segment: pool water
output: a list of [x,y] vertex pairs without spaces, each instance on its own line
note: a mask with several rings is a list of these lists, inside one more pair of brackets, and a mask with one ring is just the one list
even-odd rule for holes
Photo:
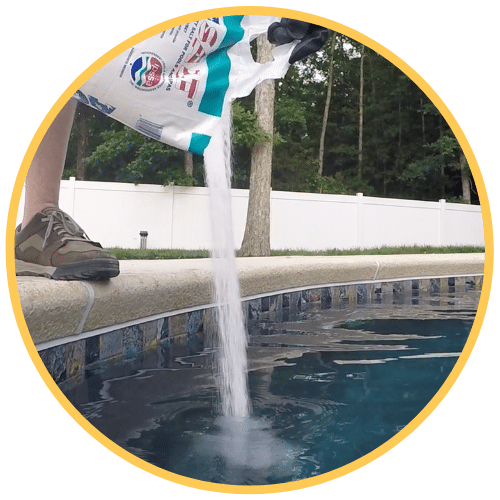
[[253,413],[248,420],[218,417],[216,383],[212,369],[214,350],[206,348],[192,355],[182,344],[163,345],[134,359],[100,364],[87,371],[85,380],[75,386],[63,383],[61,388],[70,401],[98,430],[125,449],[156,466],[183,476],[216,483],[249,485],[282,483],[317,476],[345,465],[371,452],[396,434],[418,415],[440,388],[453,368],[466,342],[475,317],[480,292],[470,291],[425,301],[372,304],[364,307],[345,306],[321,310],[318,304],[292,316],[285,310],[267,314],[249,324],[249,387]]

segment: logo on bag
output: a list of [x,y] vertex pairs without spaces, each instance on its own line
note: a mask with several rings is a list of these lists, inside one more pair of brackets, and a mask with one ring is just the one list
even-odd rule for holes
[[198,29],[197,34],[191,45],[191,51],[186,57],[182,66],[177,71],[175,75],[175,87],[184,92],[188,100],[187,106],[192,108],[193,104],[192,99],[196,96],[199,86],[200,72],[198,68],[201,61],[212,51],[218,40],[219,34],[217,30],[210,24],[203,20]]
[[216,29],[208,24],[206,21],[203,21],[199,27],[197,36],[194,40],[192,46],[192,51],[187,57],[185,62],[189,64],[196,64],[206,57],[207,53],[211,51],[212,47],[216,44],[219,35]]
[[175,86],[180,90],[186,93],[188,99],[193,99],[196,93],[198,86],[199,82],[198,80],[199,70],[194,70],[190,69],[183,65],[176,73],[176,81]]
[[165,66],[160,57],[155,54],[144,52],[131,65],[131,83],[136,87],[141,90],[151,91],[161,87],[164,82],[164,78]]

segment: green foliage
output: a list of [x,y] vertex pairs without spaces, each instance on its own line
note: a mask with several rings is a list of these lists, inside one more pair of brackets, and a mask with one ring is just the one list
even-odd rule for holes
[[[400,174],[401,181],[422,193],[429,192],[429,183],[435,186],[439,186],[441,190],[440,193],[452,192],[454,182],[458,182],[458,176],[453,172],[461,168],[459,157],[461,150],[460,146],[456,138],[449,131],[431,143],[424,144],[422,149],[425,153],[424,157],[408,162],[404,171]],[[454,193],[447,196],[447,200],[451,202],[463,202],[461,194]],[[471,174],[467,164],[465,166],[468,174]],[[427,195],[423,194],[419,197],[425,199]]]
[[270,142],[270,136],[257,124],[257,116],[254,112],[243,107],[240,102],[237,101],[233,103],[233,123],[232,138],[233,144],[240,145],[244,145],[250,147],[261,142]]
[[312,149],[305,147],[304,142],[296,142],[288,141],[274,148],[273,157],[273,171],[272,186],[274,190],[291,191],[308,191],[307,180],[310,175],[315,174],[318,170],[318,163],[317,158]]
[[132,155],[136,149],[140,147],[143,142],[141,136],[128,127],[120,131],[110,130],[101,132],[102,143],[98,146],[86,160],[88,165],[103,164],[112,162],[121,157],[125,157]]
[[192,185],[196,182],[193,177],[186,174],[183,169],[183,161],[184,153],[174,148],[148,138],[127,127],[116,129],[105,130],[100,133],[101,142],[85,160],[86,165],[92,179],[99,180],[111,180],[125,182],[135,182],[186,185]]
[[311,172],[307,177],[307,191],[312,193],[335,194],[352,194],[349,193],[341,174],[337,174],[337,176],[333,177],[319,176],[317,172]]
[[[285,96],[277,101],[275,108],[275,115],[279,124],[279,134],[284,135],[288,138],[300,140],[307,135],[307,109],[304,103],[289,96]],[[284,138],[283,143],[287,141]]]

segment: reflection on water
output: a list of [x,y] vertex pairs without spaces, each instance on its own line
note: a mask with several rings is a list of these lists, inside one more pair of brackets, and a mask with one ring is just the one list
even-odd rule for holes
[[77,387],[61,386],[71,402],[97,429],[124,448],[147,461],[177,474],[207,481],[228,484],[269,484],[287,482],[323,474],[356,460],[384,443],[408,424],[435,395],[453,368],[467,340],[475,315],[479,292],[470,291],[462,294],[420,302],[418,306],[403,303],[371,305],[362,308],[312,309],[292,315],[285,313],[269,313],[267,319],[249,324],[249,386],[253,409],[251,417],[241,419],[217,417],[217,394],[212,373],[212,353],[208,350],[189,356],[183,346],[173,345],[144,353],[138,359],[100,365],[89,371],[85,380]]

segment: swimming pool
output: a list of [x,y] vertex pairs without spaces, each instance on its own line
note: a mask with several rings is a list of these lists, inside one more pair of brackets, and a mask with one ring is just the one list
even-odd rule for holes
[[216,383],[212,369],[214,348],[200,342],[162,344],[133,358],[96,363],[87,367],[84,379],[78,384],[63,382],[59,387],[87,420],[111,440],[143,460],[176,474],[215,483],[252,485],[282,483],[316,476],[333,470],[366,455],[395,435],[415,418],[441,387],[453,368],[466,342],[475,317],[480,291],[471,289],[457,292],[451,287],[441,293],[421,294],[409,288],[399,294],[381,294],[366,302],[361,288],[354,304],[340,293],[335,303],[326,296],[317,301],[302,300],[305,292],[297,292],[298,304],[292,304],[292,296],[279,308],[269,307],[274,298],[260,300],[264,310],[255,315],[249,305],[249,386],[252,403],[252,418],[238,421],[218,416]]

